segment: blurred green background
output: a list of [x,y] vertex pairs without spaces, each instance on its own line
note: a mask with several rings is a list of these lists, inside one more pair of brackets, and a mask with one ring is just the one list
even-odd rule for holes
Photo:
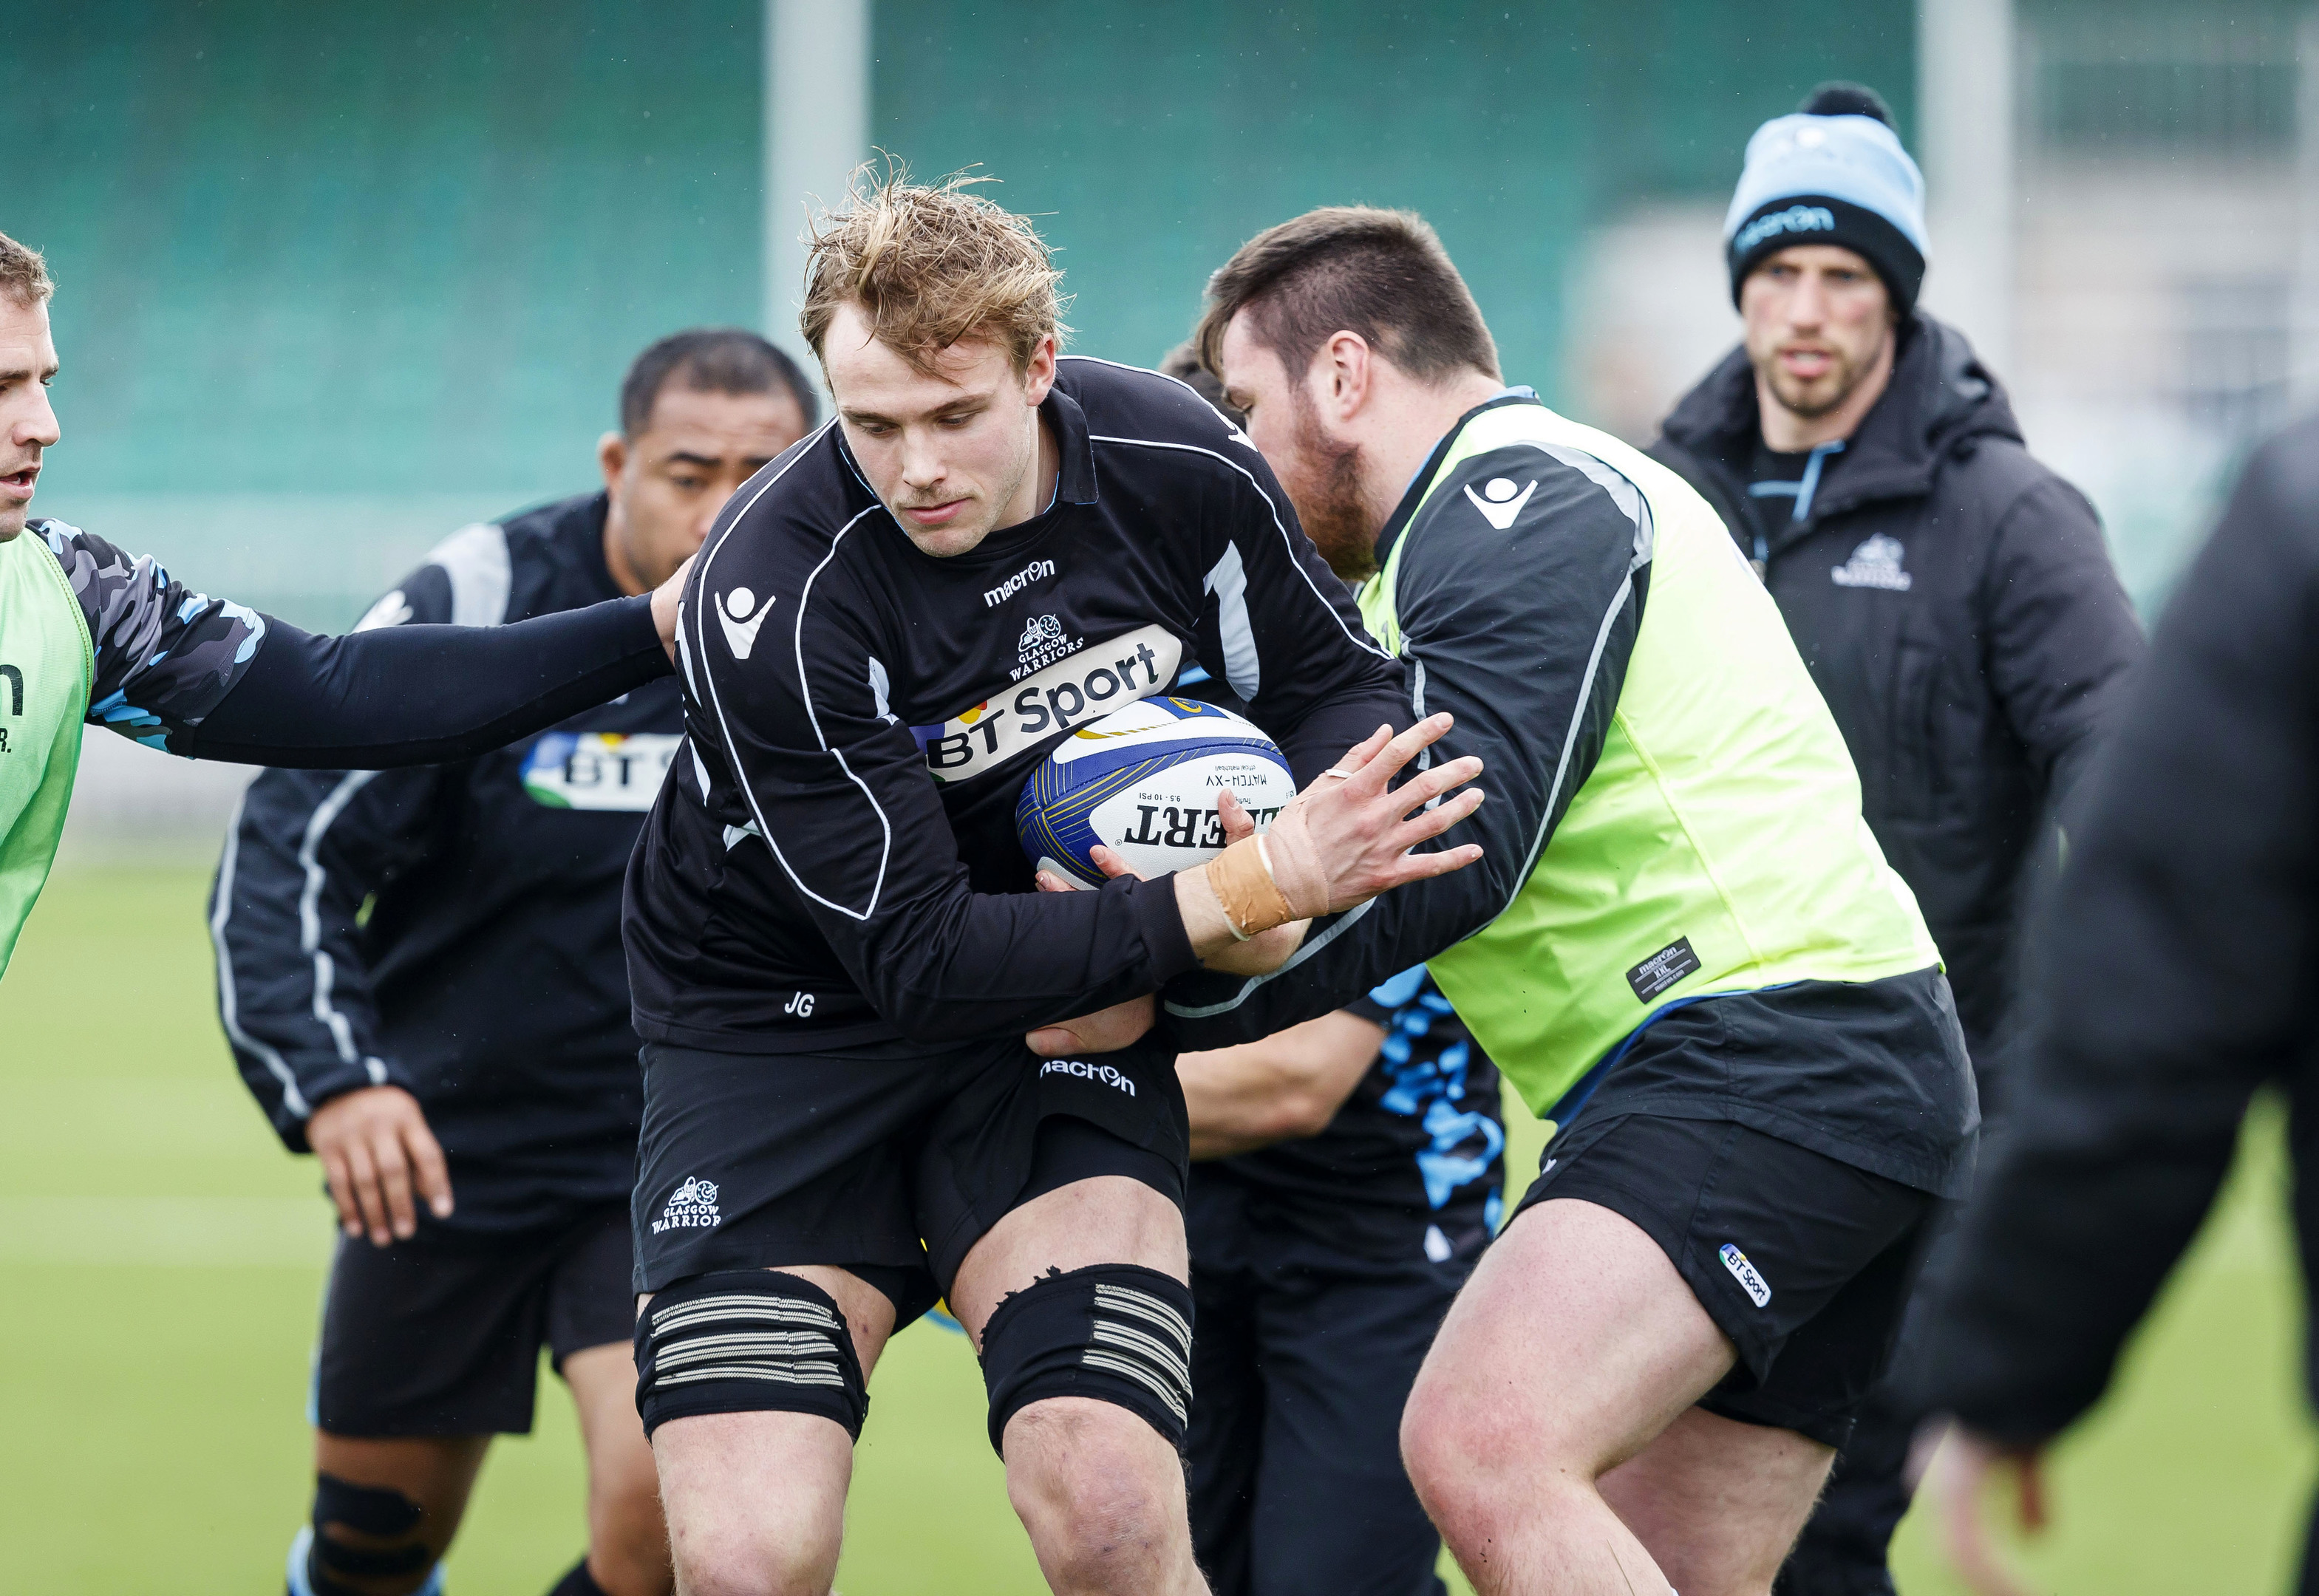
[[[42,480],[40,509],[198,570],[204,585],[310,626],[342,626],[450,528],[585,485],[627,363],[650,339],[690,323],[757,321],[762,313],[760,4],[753,0],[512,0],[487,6],[415,0],[356,8],[259,0],[86,0],[64,7],[0,0],[11,56],[27,65],[0,100],[0,147],[15,152],[0,198],[0,230],[46,251],[60,289],[52,313],[66,369],[55,393],[66,436]],[[885,0],[872,7],[870,138],[926,176],[975,165],[1059,247],[1079,351],[1149,364],[1187,332],[1205,276],[1250,233],[1313,204],[1360,200],[1425,210],[1475,284],[1516,380],[1561,387],[1566,261],[1588,226],[1637,198],[1728,188],[1749,130],[1828,76],[1868,77],[1911,115],[1915,9],[1908,0],[1793,0],[1774,9],[1702,0],[1433,5],[1041,0],[995,6]]]
[[[182,870],[70,871],[53,880],[18,950],[0,1015],[0,1255],[11,1284],[0,1329],[0,1589],[62,1596],[278,1591],[282,1560],[311,1487],[302,1404],[330,1223],[311,1161],[285,1156],[239,1085],[215,1027],[202,915],[207,872]],[[2284,1591],[2292,1574],[2315,1447],[2295,1384],[2297,1290],[2281,1221],[2285,1180],[2275,1115],[2259,1118],[2224,1202],[2128,1357],[2117,1390],[2060,1449],[2053,1483],[2057,1528],[2025,1558],[2039,1590],[2061,1596],[2169,1596]],[[898,1336],[875,1375],[837,1589],[846,1596],[1005,1596],[1042,1589],[983,1436],[980,1377],[962,1339],[924,1323]],[[568,1402],[546,1373],[537,1435],[498,1445],[447,1570],[453,1596],[545,1591],[582,1547],[582,1474]],[[1903,1528],[1897,1562],[1904,1596],[1954,1596],[1917,1514]],[[1535,1128],[1510,1151],[1510,1167],[1535,1168]]]

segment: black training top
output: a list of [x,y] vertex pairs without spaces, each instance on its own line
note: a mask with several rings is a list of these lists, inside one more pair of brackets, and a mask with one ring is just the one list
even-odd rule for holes
[[738,492],[704,546],[687,588],[679,640],[689,746],[653,812],[630,870],[625,917],[637,1032],[648,1040],[714,1050],[781,1052],[1005,1036],[1146,993],[1194,963],[1169,882],[1115,881],[1095,892],[1035,897],[1012,817],[1024,779],[1064,733],[1163,689],[1194,660],[1229,680],[1304,782],[1380,724],[1409,724],[1398,667],[1369,641],[1340,582],[1317,557],[1268,469],[1245,437],[1183,384],[1144,370],[1067,358],[1042,412],[1061,451],[1054,498],[1046,511],[949,560],[919,553],[867,485],[834,423],[792,448]]
[[[308,1115],[329,1099],[371,1084],[399,1084],[418,1096],[447,1154],[456,1198],[452,1230],[501,1231],[561,1222],[579,1207],[625,1200],[631,1184],[641,1096],[619,930],[620,884],[643,818],[681,742],[681,709],[673,681],[654,681],[537,736],[464,762],[383,772],[266,771],[251,785],[224,852],[212,904],[222,1018],[245,1079],[288,1146],[303,1150]],[[364,618],[363,633],[449,621],[489,627],[581,608],[618,595],[602,555],[606,498],[597,492],[456,533]]]

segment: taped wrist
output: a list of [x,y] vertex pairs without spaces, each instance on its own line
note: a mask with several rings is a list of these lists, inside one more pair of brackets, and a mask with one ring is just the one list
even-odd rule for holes
[[1234,937],[1243,941],[1297,918],[1286,895],[1280,889],[1268,865],[1262,838],[1251,836],[1234,843],[1204,866],[1209,886],[1215,892]]
[[1159,1271],[1131,1265],[1102,1265],[1049,1276],[1003,1300],[983,1328],[981,1359],[989,1404],[988,1437],[1002,1459],[1004,1430],[1014,1414],[1033,1402],[1060,1395],[1109,1402],[1141,1417],[1181,1452],[1192,1395],[1189,1366],[1194,1307],[1190,1287]]
[[794,1411],[827,1417],[857,1440],[869,1407],[866,1384],[841,1312],[831,1295],[801,1277],[771,1270],[734,1270],[691,1276],[655,1294],[637,1321],[634,1348],[639,1374],[636,1403],[647,1436],[670,1419],[712,1412]]

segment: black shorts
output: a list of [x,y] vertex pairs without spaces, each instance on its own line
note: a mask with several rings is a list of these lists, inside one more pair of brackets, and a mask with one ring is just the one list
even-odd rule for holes
[[1570,1157],[1548,1156],[1516,1213],[1548,1198],[1577,1198],[1612,1210],[1649,1233],[1737,1351],[1737,1366],[1698,1405],[1727,1418],[1792,1430],[1841,1449],[1861,1404],[1888,1364],[1926,1246],[1947,1204],[1934,1195],[1736,1123],[1634,1114],[1594,1126]]
[[1196,1308],[1192,1367],[1193,1401],[1186,1447],[1194,1549],[1216,1596],[1288,1596],[1300,1592],[1361,1592],[1367,1596],[1442,1596],[1435,1570],[1441,1545],[1404,1472],[1398,1444],[1402,1409],[1441,1322],[1489,1234],[1477,1201],[1444,1225],[1472,1241],[1437,1262],[1424,1249],[1429,1221],[1411,1222],[1394,1253],[1321,1239],[1282,1219],[1267,1195],[1212,1163],[1194,1171],[1187,1217]]
[[532,1427],[539,1351],[546,1345],[558,1370],[570,1354],[599,1345],[630,1342],[635,1312],[627,1213],[619,1205],[604,1205],[558,1230],[478,1237],[436,1232],[381,1249],[364,1239],[340,1237],[329,1278],[313,1384],[313,1422],[329,1434],[355,1438],[529,1433]]
[[845,1267],[894,1300],[899,1329],[946,1293],[969,1249],[1012,1209],[1075,1179],[1111,1174],[1134,1177],[1181,1204],[1188,1155],[1188,1125],[1173,1051],[1143,1045],[1086,1060],[1044,1060],[1015,1039],[904,1058],[831,1054],[738,1055],[648,1043],[644,1049],[645,1107],[633,1205],[636,1292],[650,1292],[709,1271],[810,1264]]

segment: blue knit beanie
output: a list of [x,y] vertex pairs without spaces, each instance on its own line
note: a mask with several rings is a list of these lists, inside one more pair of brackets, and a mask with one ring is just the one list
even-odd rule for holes
[[1759,128],[1747,143],[1744,170],[1725,220],[1724,235],[1735,306],[1746,278],[1765,257],[1792,245],[1826,243],[1859,253],[1882,277],[1899,315],[1909,314],[1920,291],[1928,250],[1924,219],[1924,182],[1890,122],[1890,113],[1873,94],[1849,85],[1827,85],[1806,100],[1804,111],[1772,120]]

